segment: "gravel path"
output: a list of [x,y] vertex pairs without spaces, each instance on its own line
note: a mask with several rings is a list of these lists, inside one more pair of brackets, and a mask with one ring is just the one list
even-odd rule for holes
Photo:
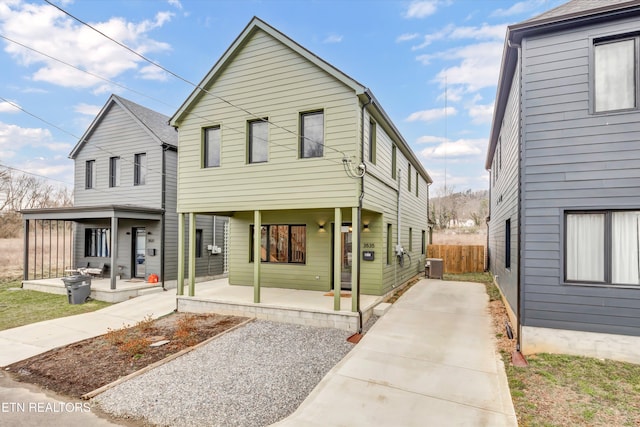
[[117,416],[141,418],[160,426],[266,426],[283,419],[294,411],[329,370],[354,347],[346,340],[352,333],[335,329],[310,327],[256,320],[221,337],[183,356],[113,388],[93,399],[107,412]]

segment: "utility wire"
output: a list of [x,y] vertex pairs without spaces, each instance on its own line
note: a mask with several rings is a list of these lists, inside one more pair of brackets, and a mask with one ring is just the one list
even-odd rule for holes
[[[69,17],[94,31],[145,61],[171,75],[181,81],[229,105],[230,106],[243,112],[258,120],[268,123],[275,127],[285,131],[294,135],[298,138],[308,139],[309,141],[318,143],[303,135],[300,135],[296,132],[268,120],[263,117],[257,115],[245,108],[235,104],[228,100],[183,77],[154,61],[139,53],[133,49],[119,41],[111,37],[60,7],[54,4],[49,0],[42,0]],[[337,149],[330,146],[326,146],[324,142],[319,144],[342,155],[343,157],[347,157],[345,153]]]

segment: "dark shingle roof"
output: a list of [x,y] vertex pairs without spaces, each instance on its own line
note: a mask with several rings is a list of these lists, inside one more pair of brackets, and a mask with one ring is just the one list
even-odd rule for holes
[[116,99],[134,115],[138,118],[142,124],[148,128],[154,135],[164,143],[177,147],[178,141],[178,136],[176,130],[169,125],[169,117],[128,100],[116,95],[112,97]]
[[541,21],[561,19],[566,17],[584,13],[589,11],[593,12],[598,9],[603,8],[607,8],[627,3],[631,5],[639,2],[636,0],[572,0],[559,6],[523,22],[532,24]]

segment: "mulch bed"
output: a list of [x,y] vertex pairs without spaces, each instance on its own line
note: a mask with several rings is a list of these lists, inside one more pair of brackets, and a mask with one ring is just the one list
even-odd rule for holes
[[[10,365],[7,372],[16,380],[36,384],[50,390],[72,397],[77,398],[187,348],[193,346],[225,331],[247,320],[243,317],[208,314],[176,313],[157,320],[146,319],[133,326],[123,325],[122,329],[110,330],[107,334],[85,340],[44,353]],[[156,347],[148,345],[163,340],[170,340],[167,344]]]

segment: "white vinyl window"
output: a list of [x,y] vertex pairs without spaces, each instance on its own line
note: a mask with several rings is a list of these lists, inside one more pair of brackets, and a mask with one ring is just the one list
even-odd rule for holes
[[566,214],[565,253],[565,277],[568,282],[577,282],[611,284],[618,285],[640,285],[640,279],[640,211],[607,211],[603,212],[583,212]]

